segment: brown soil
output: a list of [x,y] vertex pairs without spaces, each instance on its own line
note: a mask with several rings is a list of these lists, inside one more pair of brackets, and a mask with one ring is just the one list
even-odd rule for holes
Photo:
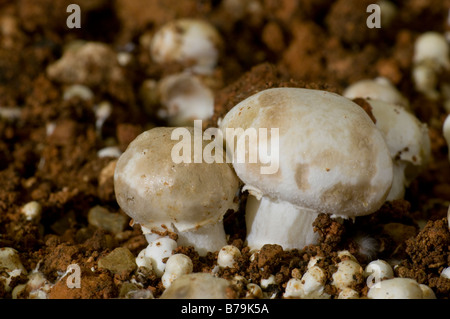
[[[423,31],[449,32],[448,17],[449,0],[418,1],[394,0],[399,12],[389,28],[373,29],[366,28],[366,7],[373,1],[347,0],[260,0],[250,1],[256,9],[237,14],[224,9],[223,1],[155,1],[134,0],[88,1],[19,0],[15,1],[0,1],[0,107],[8,109],[19,108],[21,113],[17,119],[0,118],[0,247],[11,247],[18,251],[22,262],[29,274],[37,268],[53,286],[48,293],[48,298],[120,298],[132,280],[158,298],[164,290],[160,279],[142,269],[118,272],[97,267],[100,259],[119,247],[127,248],[134,257],[148,245],[138,225],[127,224],[116,232],[91,225],[88,217],[90,209],[98,205],[129,220],[115,202],[113,176],[116,157],[98,157],[97,152],[106,146],[117,145],[122,151],[142,131],[165,123],[155,117],[158,104],[144,110],[139,88],[145,79],[157,79],[181,69],[180,65],[158,65],[152,61],[145,38],[166,22],[182,17],[200,17],[212,22],[227,41],[216,71],[215,104],[214,116],[204,127],[216,126],[219,119],[238,102],[263,89],[277,87],[303,87],[342,93],[345,87],[357,80],[385,76],[407,97],[416,116],[429,126],[434,159],[408,189],[405,199],[386,203],[377,213],[341,223],[321,214],[313,224],[320,237],[320,243],[297,250],[284,251],[279,245],[265,245],[255,257],[245,245],[245,226],[242,208],[224,219],[229,242],[242,250],[235,267],[218,270],[217,275],[232,280],[238,275],[256,284],[274,274],[275,280],[266,290],[267,295],[282,298],[287,281],[304,273],[311,256],[323,256],[319,263],[327,275],[325,292],[336,298],[340,291],[330,284],[338,261],[338,251],[349,250],[363,267],[372,259],[394,259],[399,261],[395,276],[412,278],[431,287],[439,299],[450,298],[450,280],[440,276],[441,271],[450,265],[450,236],[447,214],[450,198],[450,167],[447,145],[442,135],[442,125],[446,115],[443,99],[432,101],[415,91],[410,77],[414,41]],[[88,74],[77,81],[90,87],[95,97],[90,100],[74,97],[65,101],[63,94],[71,79],[59,81],[46,71],[47,66],[61,58],[65,46],[77,39],[99,42],[105,46],[101,63],[90,68]],[[194,261],[194,272],[210,272],[217,264],[217,251],[201,258],[192,247],[179,247],[175,252],[187,254]],[[71,3],[79,3],[82,9],[82,29],[66,28],[66,7]],[[65,280],[58,280],[72,263],[81,267],[81,289],[68,288]],[[20,208],[32,200],[42,205],[42,216],[39,222],[26,220]],[[99,133],[96,128],[95,105],[108,100],[112,110]],[[238,298],[255,298],[243,282],[235,281],[233,288]],[[364,278],[356,278],[353,288],[364,298],[367,293]],[[122,67],[114,57],[117,52],[130,53],[131,62]],[[11,289],[27,282],[27,276],[21,275],[10,282]],[[0,278],[0,298],[12,298],[12,290],[5,289]],[[29,298],[30,291],[25,289],[18,294],[17,298]],[[359,104],[371,114],[363,99]],[[79,67],[92,62],[87,58]]]

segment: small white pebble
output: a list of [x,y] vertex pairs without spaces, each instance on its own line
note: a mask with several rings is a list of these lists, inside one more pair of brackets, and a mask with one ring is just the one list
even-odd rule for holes
[[240,257],[241,253],[238,248],[232,245],[227,245],[223,247],[222,247],[218,254],[217,262],[220,267],[225,268],[227,267],[232,268],[234,267],[236,262],[236,258]]
[[161,278],[164,287],[167,288],[170,286],[175,279],[182,275],[192,273],[193,269],[193,263],[190,257],[186,255],[182,254],[175,254],[170,256],[166,263],[165,271]]
[[27,221],[31,221],[38,222],[40,221],[42,211],[42,207],[40,203],[36,201],[31,201],[24,205],[21,209],[21,211],[24,215]]

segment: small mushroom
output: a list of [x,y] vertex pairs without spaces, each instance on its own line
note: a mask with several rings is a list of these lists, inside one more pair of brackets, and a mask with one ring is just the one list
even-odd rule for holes
[[404,197],[405,190],[430,161],[431,155],[431,143],[426,124],[420,122],[417,117],[400,106],[378,100],[367,99],[371,107],[371,111],[376,120],[376,126],[381,132],[388,146],[394,165],[394,175],[392,187],[387,199],[390,200],[400,199]]
[[170,286],[163,293],[160,298],[163,299],[229,299],[232,297],[231,290],[231,285],[229,281],[225,279],[216,277],[208,273],[192,273],[183,275],[174,280]]
[[[189,133],[190,142],[180,141],[171,138],[175,128],[157,127],[142,133],[131,142],[126,150],[117,161],[114,177],[114,185],[117,202],[124,212],[133,218],[134,222],[140,224],[149,242],[159,237],[150,233],[160,234],[168,231],[176,233],[178,245],[192,245],[201,256],[210,251],[216,251],[227,244],[222,220],[224,215],[229,209],[236,210],[238,205],[234,200],[239,190],[239,181],[229,163],[208,163],[204,161],[196,164],[190,156],[191,163],[175,163],[172,157],[172,152],[177,143],[185,143],[195,152],[198,147],[195,141],[194,127],[184,128],[184,132]],[[206,142],[198,142],[204,147]]]
[[[262,91],[242,101],[229,111],[221,122],[220,127],[226,140],[227,148],[233,159],[233,165],[237,174],[245,184],[244,188],[250,193],[246,208],[247,244],[254,249],[258,249],[265,244],[279,244],[285,249],[296,248],[300,249],[316,240],[312,225],[319,212],[346,218],[370,214],[380,208],[389,192],[393,177],[393,167],[388,148],[381,134],[365,111],[353,102],[336,94],[324,91],[294,88],[275,88]],[[278,170],[271,174],[262,174],[261,170],[266,164],[261,160],[254,162],[236,160],[241,152],[247,155],[252,153],[260,154],[263,149],[268,149],[264,142],[273,145],[278,144],[278,153],[276,148],[271,149],[272,160],[279,164]],[[278,129],[278,135],[268,134],[256,143],[239,143],[241,138],[245,141],[251,130]],[[241,147],[248,144],[248,150]]]
[[163,107],[158,113],[159,117],[166,120],[170,126],[193,126],[194,120],[207,120],[212,117],[214,110],[214,95],[212,89],[207,86],[201,78],[193,74],[184,71],[183,73],[173,74],[163,78],[157,86],[160,99]]
[[378,282],[370,287],[368,294],[369,299],[435,299],[434,293],[430,294],[427,286],[423,287],[419,284],[416,280],[408,278],[393,278]]
[[445,140],[447,144],[447,150],[449,159],[450,161],[450,114],[448,114],[444,122],[443,127],[443,135]]
[[167,288],[180,276],[186,274],[192,273],[193,269],[193,263],[191,259],[187,255],[181,254],[174,254],[167,260],[164,274],[162,275],[161,279],[164,287]]
[[350,99],[363,98],[383,101],[401,106],[408,110],[409,110],[409,102],[401,93],[387,78],[382,77],[378,77],[374,79],[367,79],[361,80],[352,84],[344,90],[342,95]]
[[438,83],[438,74],[443,70],[450,70],[449,45],[444,35],[433,31],[422,33],[416,40],[414,46],[413,66],[412,75],[416,90],[424,94],[430,99],[438,99],[440,95],[437,89]]
[[154,61],[161,64],[177,62],[189,66],[193,72],[201,74],[211,74],[218,62],[220,50],[223,44],[223,41],[221,36],[214,26],[207,22],[199,19],[191,19],[185,18],[171,21],[157,30],[152,39],[150,46],[150,52]]

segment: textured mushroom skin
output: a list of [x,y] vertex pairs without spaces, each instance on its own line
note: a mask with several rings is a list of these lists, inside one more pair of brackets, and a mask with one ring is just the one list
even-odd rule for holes
[[[270,197],[275,200],[287,201],[297,206],[339,216],[351,217],[369,214],[378,209],[384,202],[392,184],[393,174],[393,166],[387,146],[380,132],[366,113],[357,105],[348,99],[326,91],[292,88],[276,88],[262,91],[244,100],[229,111],[219,126],[226,138],[226,128],[257,128],[279,128],[279,171],[275,174],[260,175],[259,171],[263,163],[237,163],[233,163],[236,172],[248,189],[259,190],[261,195]],[[234,155],[243,150],[236,149],[239,143],[234,143]],[[247,145],[249,152],[258,145]]]
[[[171,135],[174,128],[158,127],[142,133],[132,142],[118,160],[116,167],[114,178],[115,191],[118,204],[134,221],[151,230],[161,231],[165,228],[173,231],[177,230],[181,232],[195,230],[202,226],[216,223],[222,220],[223,216],[227,210],[237,208],[234,199],[239,188],[239,181],[230,165],[226,163],[182,163],[176,164],[172,161],[171,154],[172,147],[180,141],[171,139]],[[191,149],[194,150],[193,144],[194,128],[187,128],[191,134]]]

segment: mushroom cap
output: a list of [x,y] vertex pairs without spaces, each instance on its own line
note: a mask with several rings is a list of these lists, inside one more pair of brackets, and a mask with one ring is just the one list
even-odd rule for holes
[[161,296],[161,299],[230,299],[228,292],[231,283],[226,279],[215,277],[208,273],[192,273],[190,274],[182,275],[173,281],[171,285],[167,288]]
[[411,168],[409,173],[413,173],[418,170],[429,162],[431,155],[431,144],[427,126],[419,121],[418,118],[400,106],[382,101],[368,99],[367,101],[372,108],[372,113],[376,120],[376,125],[383,135],[390,151],[391,157],[396,161],[404,161],[417,168]]
[[[237,174],[250,190],[272,199],[286,201],[301,207],[339,216],[350,217],[369,214],[381,207],[391,187],[393,176],[393,165],[388,148],[380,132],[365,111],[347,98],[325,91],[294,88],[276,88],[262,91],[237,104],[225,117],[220,125],[223,134],[226,138],[228,128],[257,128],[279,128],[279,150],[278,154],[279,168],[275,174],[260,174],[261,162],[253,163],[247,161],[240,163],[234,160],[233,165]],[[259,143],[248,143],[248,152],[254,152]],[[243,150],[236,147],[240,144],[235,142],[235,148],[229,150],[235,155]],[[237,135],[237,139],[244,138],[245,134]],[[230,142],[227,138],[227,146],[230,147]]]
[[347,87],[344,91],[342,95],[350,99],[361,98],[369,98],[383,101],[403,106],[407,109],[409,109],[409,102],[397,89],[389,80],[383,77],[379,77],[374,79],[364,79],[356,82]]
[[[114,177],[115,194],[119,205],[135,222],[150,230],[162,231],[166,228],[172,231],[177,230],[181,232],[194,230],[202,226],[220,222],[228,209],[238,209],[234,199],[239,189],[239,181],[230,165],[226,163],[213,163],[209,164],[203,161],[199,163],[182,163],[176,164],[172,159],[171,153],[174,146],[185,141],[171,140],[172,132],[177,128],[157,127],[142,133],[131,142],[126,150],[117,161]],[[194,127],[185,128],[192,138],[190,142],[192,153],[194,153]]]
[[174,20],[169,22],[163,26],[154,34],[150,47],[150,52],[154,60],[158,63],[170,63],[174,62],[187,63],[193,63],[193,71],[204,74],[210,73],[215,66],[219,58],[219,52],[223,44],[222,37],[215,27],[206,21],[198,19],[183,18],[183,19]]
[[163,118],[167,119],[170,126],[192,126],[193,120],[207,120],[212,117],[214,110],[214,95],[212,90],[203,83],[199,77],[188,72],[181,72],[183,73],[172,74],[163,78],[158,85],[158,91],[161,98],[161,102],[164,108],[158,115]]
[[431,31],[421,34],[416,40],[414,46],[414,55],[413,60],[415,64],[420,63],[428,60],[431,62],[436,64],[436,67],[443,67],[447,69],[450,68],[450,61],[448,57],[450,49],[449,50],[449,45],[444,35],[440,33]]

